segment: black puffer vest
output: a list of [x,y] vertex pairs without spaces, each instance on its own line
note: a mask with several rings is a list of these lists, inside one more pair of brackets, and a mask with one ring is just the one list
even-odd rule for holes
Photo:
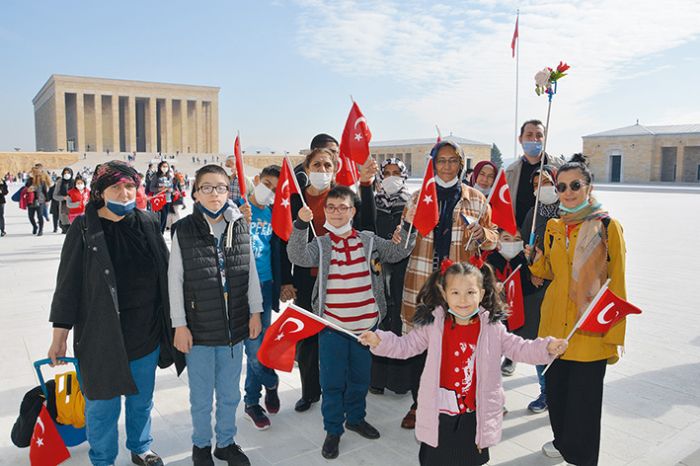
[[177,222],[174,226],[181,251],[184,271],[184,294],[187,323],[193,337],[193,345],[213,346],[234,345],[247,337],[249,333],[248,325],[249,319],[248,289],[250,254],[249,226],[242,217],[227,226],[221,242],[224,242],[230,228],[234,228],[232,248],[224,250],[226,274],[228,285],[228,307],[227,309],[218,264],[218,257],[215,238],[211,235],[209,225],[201,212],[195,209],[193,214]]

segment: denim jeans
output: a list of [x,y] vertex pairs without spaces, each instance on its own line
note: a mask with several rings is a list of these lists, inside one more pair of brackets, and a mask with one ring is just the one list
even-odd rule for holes
[[264,335],[265,330],[270,326],[271,321],[273,284],[272,281],[261,282],[261,287],[263,299],[263,312],[261,317],[262,325],[262,333],[255,339],[245,339],[245,350],[247,361],[244,402],[246,406],[252,406],[258,404],[261,397],[262,386],[268,389],[276,388],[278,384],[278,377],[274,370],[268,368],[260,363],[257,357],[257,353],[261,345]]
[[546,383],[545,382],[545,376],[543,372],[546,367],[546,365],[536,365],[536,370],[538,378],[538,382],[540,387],[540,394],[545,394]]
[[241,342],[233,346],[210,346],[194,345],[186,356],[186,360],[190,392],[191,413],[193,426],[192,443],[199,448],[211,446],[212,435],[211,420],[214,393],[216,393],[215,431],[216,435],[216,447],[224,448],[232,444],[237,431],[236,426],[236,410],[241,397],[239,386],[242,365],[243,343]]
[[369,387],[371,372],[371,354],[368,348],[363,346],[351,337],[342,333],[326,328],[319,333],[320,379],[322,391],[322,411],[324,430],[328,433],[338,435],[344,433],[343,424],[344,420],[351,424],[358,424],[365,419],[366,411],[366,397]]
[[[138,390],[137,394],[125,396],[125,423],[127,439],[126,446],[130,451],[136,454],[141,454],[149,450],[153,439],[151,435],[151,411],[153,404],[153,396],[155,381],[155,373],[159,356],[159,347],[151,353],[141,358],[129,362],[131,373]],[[90,447],[89,456],[91,463],[96,466],[110,465],[114,464],[118,453],[118,421],[121,409],[121,395],[108,400],[93,400],[85,399],[86,433]]]

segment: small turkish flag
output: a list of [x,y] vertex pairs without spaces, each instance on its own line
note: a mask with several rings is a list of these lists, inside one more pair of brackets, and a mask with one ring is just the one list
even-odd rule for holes
[[164,207],[167,202],[166,199],[166,195],[164,191],[153,196],[149,199],[151,204],[152,210],[154,212],[159,212]]
[[36,422],[31,440],[29,455],[31,466],[55,466],[60,464],[66,460],[71,456],[52,419],[45,405],[42,405],[39,415]]
[[343,155],[359,164],[364,164],[370,154],[369,145],[372,136],[367,123],[366,119],[360,110],[356,102],[353,102],[341,139],[340,149],[341,159]]
[[293,228],[292,220],[291,203],[290,204],[291,195],[295,193],[301,194],[296,186],[296,179],[292,169],[291,169],[289,160],[285,157],[283,162],[280,176],[275,194],[271,220],[273,232],[284,241],[288,241]]
[[607,288],[592,306],[591,310],[588,315],[578,328],[581,330],[598,333],[606,333],[610,328],[627,315],[632,314],[642,314],[641,310],[628,302],[617,296]]
[[260,363],[270,368],[288,372],[292,371],[295,355],[297,342],[318,333],[326,327],[326,323],[319,317],[297,306],[289,305],[279,317],[266,331],[261,345],[257,354]]
[[513,235],[517,234],[517,226],[514,214],[514,210],[508,185],[506,181],[505,173],[504,169],[500,169],[493,186],[489,195],[488,201],[492,209],[492,221],[501,228]]
[[510,314],[508,318],[508,328],[511,332],[523,326],[525,322],[525,317],[522,286],[520,270],[516,270],[503,284],[507,302],[510,309]]
[[437,225],[439,220],[439,215],[437,197],[432,159],[428,163],[420,192],[414,217],[413,224],[420,233],[424,237],[430,234]]
[[341,151],[338,160],[338,170],[336,174],[335,180],[337,184],[345,186],[354,186],[359,178],[359,172],[356,163]]
[[242,155],[241,149],[240,138],[237,134],[234,144],[234,153],[236,169],[236,175],[237,175],[240,194],[242,198],[246,198],[246,187],[245,178]]

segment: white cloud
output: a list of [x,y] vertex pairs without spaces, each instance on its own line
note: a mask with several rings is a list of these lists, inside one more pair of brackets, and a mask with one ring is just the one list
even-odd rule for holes
[[[431,127],[435,122],[464,136],[496,141],[502,148],[512,145],[514,89],[514,65],[509,48],[518,2],[502,0],[483,0],[435,4],[415,1],[336,1],[310,0],[298,2],[302,8],[299,20],[298,43],[301,53],[308,58],[318,60],[342,75],[368,77],[396,82],[409,89],[404,98],[381,104],[386,108],[413,115],[417,126]],[[568,2],[520,2],[520,119],[545,116],[547,98],[534,96],[533,74],[544,66],[554,66],[562,59],[573,65],[569,75],[561,81],[559,94],[554,98],[551,143],[559,143],[569,151],[580,147],[579,136],[599,117],[587,105],[591,98],[610,89],[612,84],[646,74],[668,72],[671,65],[649,68],[645,66],[650,57],[694,40],[700,35],[700,3],[693,0],[670,0],[663,3],[633,0],[576,0]]]

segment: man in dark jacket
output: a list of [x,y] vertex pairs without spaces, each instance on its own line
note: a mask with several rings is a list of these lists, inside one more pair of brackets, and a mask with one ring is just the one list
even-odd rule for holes
[[179,373],[184,367],[184,361],[176,355],[172,343],[167,282],[168,251],[154,215],[134,208],[137,188],[141,179],[133,167],[121,161],[111,161],[97,167],[91,183],[91,197],[83,216],[77,218],[69,229],[63,246],[49,321],[53,323],[53,340],[47,355],[56,364],[57,358],[66,355],[68,332],[74,327],[74,352],[78,360],[82,375],[81,387],[86,399],[85,412],[91,462],[96,465],[114,464],[118,452],[117,423],[121,406],[121,396],[125,396],[127,444],[134,464],[152,466],[163,465],[162,461],[151,449],[150,421],[156,366],[167,367],[176,360]]

